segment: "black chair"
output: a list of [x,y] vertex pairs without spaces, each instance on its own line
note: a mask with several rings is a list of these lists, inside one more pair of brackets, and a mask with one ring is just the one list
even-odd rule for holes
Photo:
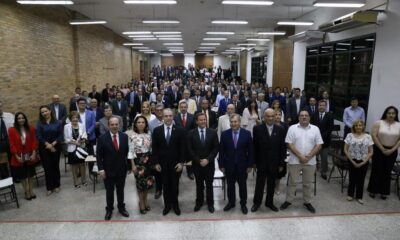
[[[214,176],[213,187],[216,188],[220,187],[222,189],[224,197],[224,201],[226,198],[226,182],[225,180],[226,178],[224,173],[218,169],[215,169]],[[218,181],[214,181],[216,180],[220,180],[221,182],[221,184],[218,184]]]
[[15,188],[14,181],[13,183],[12,177],[11,177],[4,179],[0,180],[0,204],[2,205],[6,203],[10,203],[15,202],[17,206],[18,209],[19,207],[19,203]]
[[334,140],[342,140],[342,137],[340,135],[340,125],[336,124],[335,124],[332,130],[332,132],[331,139]]
[[35,176],[34,176],[36,180],[37,186],[39,186],[39,178],[41,178],[45,176],[44,168],[43,167],[40,161],[36,166],[35,169]]
[[[348,173],[349,167],[349,162],[343,152],[344,145],[344,141],[340,140],[332,140],[331,143],[331,149],[328,150],[328,155],[331,156],[333,164],[328,179],[328,183],[330,182],[331,178],[340,178],[341,180],[341,191],[343,194],[343,191]],[[339,176],[337,176],[333,177],[332,174],[335,168],[338,170]]]
[[396,185],[396,192],[398,196],[398,197],[400,201],[400,161],[396,161],[391,174],[392,180],[394,180]]

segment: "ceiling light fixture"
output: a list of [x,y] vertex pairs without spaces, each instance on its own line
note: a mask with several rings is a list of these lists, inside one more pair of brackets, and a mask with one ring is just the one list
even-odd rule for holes
[[127,4],[175,4],[178,3],[174,0],[125,0],[124,3]]
[[248,24],[248,21],[242,20],[214,20],[210,23],[215,24],[234,24],[243,25]]
[[178,24],[181,22],[177,20],[143,20],[142,23],[145,24]]
[[318,7],[322,7],[341,8],[360,8],[364,6],[365,6],[365,2],[357,1],[353,0],[349,1],[338,0],[336,1],[328,0],[330,1],[324,0],[318,0],[313,3],[313,6]]
[[206,34],[211,35],[233,35],[236,33],[232,32],[206,32]]
[[188,56],[195,56],[195,53],[186,53],[183,55]]
[[183,43],[163,43],[163,45],[168,46],[183,46]]
[[144,54],[157,54],[157,52],[144,52]]
[[143,43],[124,43],[123,46],[143,46]]
[[182,36],[180,35],[156,35],[156,37],[163,38],[163,37],[168,38],[182,38]]
[[213,47],[209,46],[211,47],[200,46],[199,49],[214,49],[217,47]]
[[33,5],[71,5],[75,4],[71,1],[25,1],[21,0],[16,2],[20,4]]
[[73,20],[69,22],[71,26],[72,25],[91,25],[102,24],[106,24],[107,22],[103,20]]
[[206,46],[217,46],[222,44],[220,43],[202,43],[199,45]]
[[227,40],[227,38],[203,38],[204,41],[223,41]]
[[136,38],[154,38],[154,35],[130,35],[127,37]]
[[133,38],[133,40],[138,41],[148,41],[157,40],[157,38],[135,38],[137,37]]
[[299,26],[310,26],[314,24],[313,22],[309,21],[299,21],[289,20],[287,21],[280,21],[276,24],[281,25]]
[[150,49],[140,49],[139,52],[154,52],[154,50]]
[[222,4],[231,5],[248,5],[265,6],[270,6],[274,4],[274,2],[272,1],[248,1],[230,0],[226,0],[222,1]]
[[151,32],[149,31],[125,31],[127,32],[123,32],[122,34],[127,35],[142,35],[151,34]]
[[143,49],[149,49],[149,47],[132,47],[132,49],[138,49],[136,50]]
[[152,33],[157,35],[158,34],[181,34],[181,32],[179,31],[166,31],[164,32],[154,32]]
[[236,45],[240,46],[256,46],[256,44],[254,43],[240,43]]
[[167,41],[171,41],[169,40],[178,41],[182,41],[182,38],[171,38],[165,37],[161,37],[157,39],[160,39],[158,40]]
[[264,39],[250,38],[245,39],[248,41],[252,41],[267,42],[271,40],[269,39]]
[[284,35],[287,33],[285,32],[281,32],[278,31],[274,32],[259,32],[256,34],[261,35]]
[[159,55],[166,57],[172,57],[174,56],[170,53],[162,53]]

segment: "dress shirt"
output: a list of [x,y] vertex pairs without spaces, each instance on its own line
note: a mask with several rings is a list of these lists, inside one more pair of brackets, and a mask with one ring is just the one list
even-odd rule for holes
[[266,124],[268,131],[269,135],[271,136],[271,135],[273,131],[273,127],[274,125],[273,124],[271,125]]
[[297,115],[300,111],[300,108],[301,98],[296,99],[298,98],[295,99],[296,105],[297,110],[296,108],[297,111]]
[[199,127],[198,126],[198,131],[200,139],[201,141],[201,133],[203,130],[204,139],[204,143],[206,139],[206,128],[203,128],[203,129]]
[[[118,150],[120,145],[119,140],[119,136],[118,132],[116,133],[115,133],[117,141],[118,146]],[[111,136],[111,140],[113,141],[114,137],[114,133],[112,133],[111,131],[109,132]]]
[[[237,140],[236,144],[238,143],[240,134],[240,127],[238,130],[234,130],[232,129],[232,140],[235,141],[233,139],[235,139],[235,134],[236,136],[237,134],[237,139],[235,140]],[[238,146],[234,146],[236,147]],[[235,133],[236,131],[236,134]]]
[[167,137],[168,129],[167,128],[169,127],[169,132],[171,138],[172,134],[173,124],[172,124],[169,126],[167,126],[165,123],[164,125],[164,133],[165,139]]
[[358,107],[354,109],[350,106],[351,107],[348,107],[344,110],[343,119],[344,124],[348,127],[351,128],[354,121],[360,119],[365,122],[365,116],[364,109],[360,107]]
[[156,127],[163,125],[163,120],[160,120],[157,118],[154,119],[149,122],[149,128],[152,133]]
[[331,109],[330,108],[330,104],[329,99],[325,99],[323,100],[327,103],[326,104],[325,112],[330,112],[333,110]]
[[[289,129],[286,137],[285,142],[289,144],[293,144],[298,151],[304,156],[310,153],[313,148],[318,144],[323,144],[323,141],[320,132],[319,128],[311,124],[310,123],[307,127],[303,127],[299,124],[292,125]],[[297,156],[291,152],[290,153],[288,164],[301,164]],[[306,165],[316,165],[316,156],[314,155],[309,161]]]
[[80,119],[80,123],[82,123],[83,127],[83,129],[86,129],[86,111],[82,113],[80,112],[79,111]]
[[61,120],[59,118],[59,104],[54,104],[55,115],[57,120]]
[[208,111],[207,110],[203,110],[204,113],[206,117],[206,120],[207,128],[209,128],[209,118]]

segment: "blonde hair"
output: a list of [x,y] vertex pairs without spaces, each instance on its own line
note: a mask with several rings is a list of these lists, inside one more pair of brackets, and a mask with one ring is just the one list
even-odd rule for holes
[[365,122],[363,120],[359,119],[358,119],[354,121],[351,128],[352,133],[355,133],[355,126],[359,124],[361,124],[363,127],[362,132],[365,132]]

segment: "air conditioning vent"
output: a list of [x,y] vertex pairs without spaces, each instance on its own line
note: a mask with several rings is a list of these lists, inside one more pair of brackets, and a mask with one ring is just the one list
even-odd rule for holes
[[335,33],[362,26],[368,24],[376,24],[377,22],[378,12],[374,11],[362,11],[358,12],[357,12],[346,15],[340,18],[336,19],[331,22],[323,24],[320,25],[318,29],[320,31],[326,32]]

